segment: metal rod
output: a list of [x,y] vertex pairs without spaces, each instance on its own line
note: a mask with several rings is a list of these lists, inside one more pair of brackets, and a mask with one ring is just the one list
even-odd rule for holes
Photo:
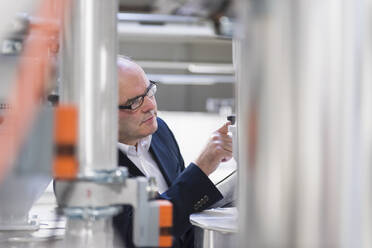
[[239,4],[240,24],[236,37],[234,62],[238,76],[237,97],[237,119],[239,143],[239,247],[371,247],[372,241],[369,234],[372,227],[371,161],[372,153],[371,82],[372,72],[370,67],[372,59],[371,31],[372,5],[371,1],[353,0],[317,0],[310,2],[305,0],[257,1],[253,0],[247,1],[241,0]]
[[76,103],[79,110],[79,140],[78,144],[79,154],[79,172],[81,176],[90,175],[95,171],[112,169],[117,166],[116,146],[117,142],[117,103],[118,99],[117,92],[117,31],[116,26],[118,5],[116,0],[103,1],[99,0],[73,0],[70,9],[66,14],[65,30],[62,44],[62,69],[61,102]]

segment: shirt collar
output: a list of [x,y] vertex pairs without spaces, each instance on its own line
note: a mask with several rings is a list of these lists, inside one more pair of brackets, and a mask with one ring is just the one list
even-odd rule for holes
[[129,145],[122,143],[119,142],[118,144],[118,148],[126,155],[134,156],[138,156],[143,152],[148,151],[150,147],[152,138],[152,135],[151,135],[139,140],[136,150],[136,146]]

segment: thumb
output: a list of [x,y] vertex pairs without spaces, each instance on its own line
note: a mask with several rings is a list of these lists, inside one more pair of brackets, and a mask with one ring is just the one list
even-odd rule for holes
[[223,126],[218,129],[217,132],[221,133],[222,134],[227,134],[228,132],[228,126],[231,125],[231,122],[226,122]]

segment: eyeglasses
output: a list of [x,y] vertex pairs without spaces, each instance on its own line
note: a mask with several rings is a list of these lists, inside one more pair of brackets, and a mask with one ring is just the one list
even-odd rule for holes
[[144,99],[145,96],[148,96],[149,98],[154,96],[157,90],[157,85],[159,85],[155,82],[150,80],[150,84],[145,93],[141,95],[135,97],[131,99],[129,99],[125,105],[120,105],[118,106],[120,110],[127,109],[131,110],[135,110],[142,106]]

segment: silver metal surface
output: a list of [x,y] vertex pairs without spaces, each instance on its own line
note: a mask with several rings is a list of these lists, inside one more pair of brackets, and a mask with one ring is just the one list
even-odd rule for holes
[[63,209],[63,212],[66,217],[70,219],[90,220],[93,221],[93,220],[97,220],[103,218],[111,218],[115,215],[116,215],[120,212],[121,208],[120,206],[111,206],[107,207],[93,207],[95,208],[89,207],[68,207]]
[[206,74],[234,74],[234,70],[232,64],[222,63],[194,63],[190,62],[160,61],[135,61],[145,70],[170,70],[175,71],[195,73]]
[[[106,207],[111,205],[124,204],[129,204],[136,208],[139,201],[140,196],[144,195],[145,202],[148,202],[147,190],[146,192],[147,180],[144,178],[132,179],[128,178],[124,183],[118,184],[101,183],[94,181],[69,181],[55,180],[55,192],[58,204],[61,207]],[[142,192],[142,187],[144,191]]]
[[170,74],[147,74],[150,79],[163,84],[174,84],[197,85],[211,85],[216,84],[231,83],[235,83],[234,76],[230,75],[194,75],[176,74],[178,75]]
[[72,218],[68,218],[66,225],[66,237],[63,241],[63,247],[119,247],[114,245],[114,234],[113,229],[112,218],[86,219]]
[[104,1],[96,0],[79,0],[71,2],[71,7],[66,13],[64,34],[62,44],[62,75],[61,80],[62,84],[61,91],[61,103],[73,103],[78,106],[79,114],[79,141],[78,145],[79,151],[79,174],[90,174],[95,170],[108,170],[117,166],[116,146],[117,142],[117,104],[118,100],[117,91],[117,70],[116,59],[117,53],[116,24],[117,0]]
[[[61,84],[59,88],[61,97],[61,103],[74,104],[78,107],[78,158],[79,172],[76,180],[68,182],[56,181],[56,194],[59,206],[68,207],[66,211],[70,214],[67,223],[66,231],[65,246],[94,247],[114,247],[114,235],[111,217],[118,208],[110,206],[114,203],[110,196],[115,195],[115,190],[122,192],[127,174],[117,168],[117,131],[118,127],[117,106],[118,102],[117,59],[117,32],[116,25],[118,4],[116,0],[103,1],[97,0],[78,0],[70,2],[70,8],[66,10],[63,36],[62,40],[61,67]],[[85,217],[78,219],[73,213]],[[125,199],[129,198],[127,196],[119,195]]]
[[277,1],[243,1],[239,1],[240,23],[234,54],[234,59],[239,83],[237,89],[239,153],[239,247],[372,247],[371,232],[372,228],[371,159],[372,122],[370,111],[372,107],[371,84],[372,43],[371,38],[372,1],[355,0]]
[[171,23],[192,24],[196,24],[204,22],[210,22],[207,20],[202,18],[190,16],[171,15],[155,14],[148,14],[126,13],[118,13],[117,16],[119,22],[123,21],[124,22],[136,22],[145,24],[147,23],[151,24],[151,23],[159,25],[162,23]]
[[[42,194],[52,179],[51,174],[51,168],[53,148],[53,144],[52,139],[53,135],[53,110],[50,108],[41,108],[39,113],[36,115],[36,119],[31,127],[28,135],[18,154],[11,171],[0,184],[0,231],[21,230],[33,230],[38,229],[38,225],[34,219],[29,219],[29,211],[34,203]],[[6,129],[0,125],[0,135],[9,135],[14,130],[8,130],[15,127],[7,127]],[[9,140],[9,145],[12,145],[12,138],[10,135]],[[0,233],[0,237],[4,233]]]
[[[17,56],[12,56],[0,55],[0,74],[2,75],[0,83],[0,104],[7,104],[9,100],[8,99],[10,91],[11,91],[16,74],[16,68],[18,61],[19,57]],[[1,116],[3,113],[2,114],[1,110],[0,111]]]
[[218,208],[206,210],[200,213],[195,213],[190,216],[190,221],[193,225],[195,229],[195,244],[194,242],[196,248],[218,248],[233,247],[237,247],[237,221],[238,217],[237,213],[236,208]]
[[23,47],[22,41],[16,40],[6,39],[2,41],[1,48],[1,54],[10,55],[18,55],[21,51]]
[[158,196],[159,188],[157,184],[156,179],[155,177],[150,177],[148,180],[148,185],[146,189],[147,189],[148,194],[148,198],[149,200],[156,199]]
[[117,168],[110,170],[97,170],[93,171],[88,174],[84,174],[78,175],[78,180],[81,181],[88,181],[96,183],[111,184],[121,184],[125,182],[125,181],[128,177],[128,171],[126,167],[117,167]]
[[110,206],[108,207],[93,207],[95,208],[86,207],[64,208],[63,211],[67,218],[66,229],[66,237],[63,241],[64,247],[120,247],[115,245],[114,232],[112,222],[112,217],[120,212],[121,208],[120,206]]
[[237,235],[232,233],[225,233],[214,230],[204,229],[199,227],[195,227],[195,248],[220,248],[233,247],[237,247]]
[[[96,218],[98,223],[105,222],[101,217],[108,217],[116,208],[111,206],[126,205],[131,205],[134,211],[133,220],[133,240],[136,245],[142,247],[157,246],[159,237],[159,207],[156,202],[150,201],[147,189],[148,185],[147,180],[143,177],[127,178],[123,183],[105,183],[94,181],[63,181],[59,180],[55,182],[55,192],[58,204],[61,208],[67,208],[68,223],[74,223],[73,227],[81,225],[94,225]],[[67,225],[66,239],[74,240],[79,237],[74,235],[69,229],[69,225]],[[92,232],[96,231],[100,232],[104,231],[94,228]],[[92,236],[83,236],[87,239],[91,238],[96,239]],[[80,221],[73,221],[70,219],[83,219]],[[113,234],[108,232],[108,237]]]
[[18,14],[22,12],[26,12],[31,13],[40,5],[36,4],[40,1],[36,0],[20,0],[16,2],[2,2],[1,4],[0,19],[0,43],[1,43],[3,39],[9,35],[9,33],[14,31],[15,30],[14,19],[17,15]]

